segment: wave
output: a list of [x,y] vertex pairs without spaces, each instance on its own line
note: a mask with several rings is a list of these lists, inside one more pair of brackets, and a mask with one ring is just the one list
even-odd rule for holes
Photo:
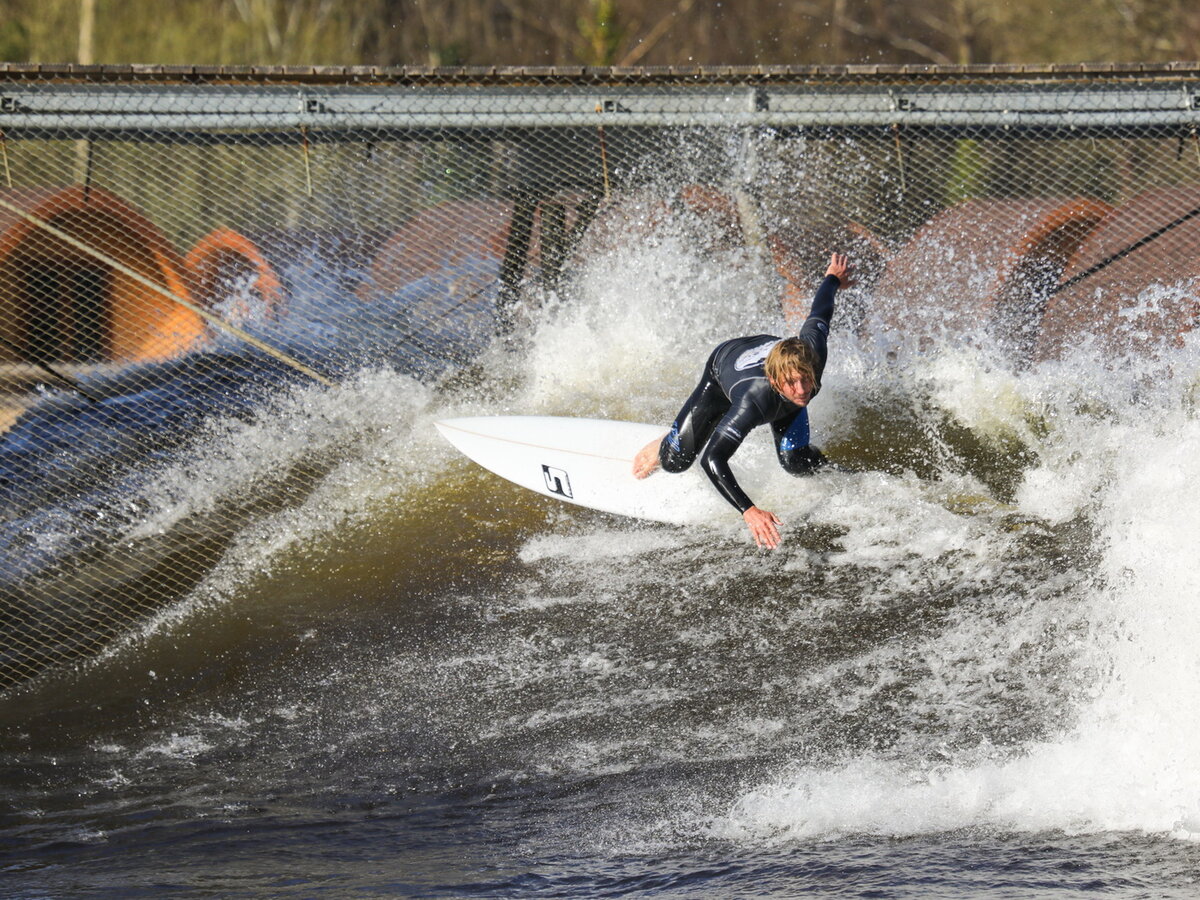
[[322,582],[303,596],[318,622],[361,607],[364,580],[403,585],[387,595],[390,617],[412,624],[405,647],[371,637],[351,655],[332,641],[311,675],[272,673],[271,708],[302,710],[291,751],[301,753],[303,721],[319,721],[351,743],[399,743],[415,697],[443,740],[412,736],[405,761],[415,773],[453,762],[486,782],[681,769],[698,772],[705,799],[671,827],[744,842],[815,840],[850,833],[902,835],[970,828],[1079,831],[1133,829],[1190,837],[1200,829],[1200,772],[1193,737],[1200,722],[1194,605],[1198,584],[1191,556],[1200,534],[1187,486],[1197,482],[1196,347],[1188,341],[1155,359],[1117,358],[1083,343],[1065,358],[1012,372],[990,334],[965,334],[931,345],[895,329],[833,334],[823,393],[812,409],[814,437],[839,468],[799,482],[775,470],[770,443],[756,434],[734,461],[771,471],[764,500],[788,523],[783,550],[766,556],[749,547],[737,516],[670,529],[553,505],[480,473],[436,437],[433,420],[458,414],[544,413],[670,422],[715,341],[784,327],[760,299],[776,290],[771,263],[751,247],[698,247],[686,229],[593,251],[570,284],[528,306],[516,337],[477,348],[470,365],[419,374],[399,365],[360,365],[332,391],[290,383],[249,408],[210,414],[143,468],[75,508],[38,506],[43,519],[22,522],[27,545],[51,555],[105,518],[104,539],[146,547],[207,547],[175,594],[118,641],[106,662],[114,667],[203,610],[229,616],[283,575]]

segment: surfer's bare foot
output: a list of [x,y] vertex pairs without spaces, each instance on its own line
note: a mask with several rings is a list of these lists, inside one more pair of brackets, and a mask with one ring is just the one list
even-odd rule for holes
[[634,476],[639,479],[645,479],[660,467],[659,450],[661,439],[650,442],[637,453],[634,459],[632,468]]

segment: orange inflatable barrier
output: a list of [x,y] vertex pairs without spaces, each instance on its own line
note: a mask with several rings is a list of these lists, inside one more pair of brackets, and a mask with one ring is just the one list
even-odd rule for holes
[[[0,212],[0,328],[5,339],[0,358],[12,358],[14,346],[25,360],[76,362],[145,361],[176,357],[193,347],[207,332],[202,318],[179,303],[52,234],[29,219],[7,211]],[[148,219],[110,191],[76,185],[57,190],[12,190],[3,197],[35,219],[46,223],[185,300],[190,300],[181,258],[164,234]]]
[[975,199],[947,209],[926,223],[890,262],[875,292],[875,325],[900,330],[928,339],[956,339],[984,328],[1007,351],[1014,363],[1023,364],[1030,360],[1041,329],[1046,300],[1073,254],[1112,207],[1094,200],[1030,199],[985,200]]
[[1050,299],[1035,354],[1039,360],[1058,358],[1081,334],[1094,335],[1105,350],[1121,354],[1151,352],[1165,345],[1177,344],[1185,333],[1195,327],[1200,313],[1200,261],[1193,250],[1200,241],[1200,185],[1184,185],[1141,193],[1110,212],[1072,256],[1062,275],[1058,292]]
[[[231,229],[219,228],[202,237],[188,254],[185,261],[194,299],[209,310],[214,309],[229,300],[230,287],[243,279],[249,280],[248,289],[261,304],[268,317],[278,313],[283,301],[283,290],[278,276],[257,245],[247,237]],[[240,321],[250,316],[247,310],[241,315],[234,315],[234,319]]]

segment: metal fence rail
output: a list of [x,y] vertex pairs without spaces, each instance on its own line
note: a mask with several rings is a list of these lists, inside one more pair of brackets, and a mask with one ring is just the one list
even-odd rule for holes
[[484,78],[473,84],[463,75],[439,84],[437,75],[405,75],[402,69],[394,81],[371,84],[308,83],[282,72],[249,80],[208,83],[198,77],[189,84],[99,82],[93,83],[10,81],[0,95],[0,114],[8,129],[39,129],[42,133],[81,130],[94,134],[137,132],[149,134],[205,129],[327,129],[360,131],[614,127],[831,128],[918,127],[942,130],[1002,128],[1106,129],[1192,127],[1200,120],[1200,100],[1193,81],[1173,70],[1169,78],[1125,72],[1120,79],[1098,80],[1096,74],[1045,71],[1024,81],[994,70],[969,76],[965,70],[935,71],[922,77],[860,80],[867,72],[820,72],[801,77],[784,70],[746,78],[706,75],[670,79],[629,78],[626,83],[587,78],[544,84],[522,74]]

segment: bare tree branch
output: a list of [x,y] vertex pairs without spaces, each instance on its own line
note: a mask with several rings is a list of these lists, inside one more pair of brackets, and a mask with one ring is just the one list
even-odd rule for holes
[[522,6],[520,0],[499,0],[515,20],[519,21],[535,30],[556,38],[568,44],[572,43],[577,36],[575,33],[565,28],[557,20],[530,15]]
[[915,39],[903,37],[889,30],[883,30],[871,27],[848,17],[843,22],[843,27],[852,34],[881,42],[896,49],[911,52],[934,63],[943,64],[953,64],[954,60],[939,50]]
[[687,13],[693,5],[694,0],[680,0],[675,9],[666,13],[634,47],[631,51],[624,56],[616,65],[621,66],[632,66],[654,47],[670,30],[676,18]]

